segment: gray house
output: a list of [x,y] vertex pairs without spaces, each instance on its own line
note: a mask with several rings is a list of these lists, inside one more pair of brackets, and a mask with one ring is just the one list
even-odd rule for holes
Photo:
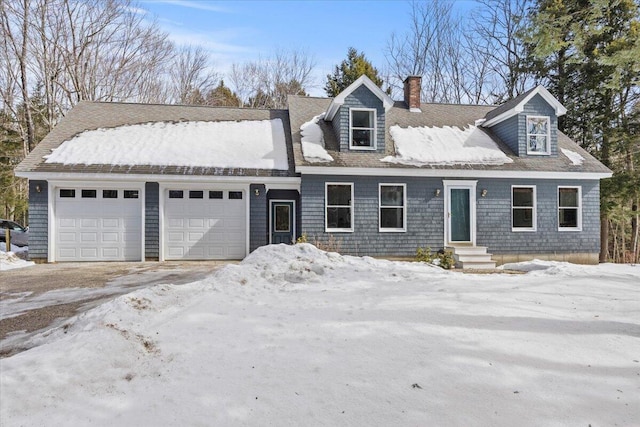
[[464,267],[487,267],[510,260],[540,258],[597,263],[599,248],[599,179],[610,177],[612,172],[557,130],[557,118],[567,110],[541,85],[498,107],[420,103],[420,77],[406,78],[404,101],[393,101],[364,75],[335,98],[290,97],[288,111],[84,102],[75,107],[16,170],[16,174],[30,179],[30,258],[50,261],[107,260],[237,259],[264,244],[289,242],[304,233],[310,241],[334,241],[343,253],[376,256],[414,256],[417,247],[451,248]]

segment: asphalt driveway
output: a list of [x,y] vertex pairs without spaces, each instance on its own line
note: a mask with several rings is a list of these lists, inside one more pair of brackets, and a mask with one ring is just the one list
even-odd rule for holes
[[53,327],[63,326],[67,319],[117,296],[142,288],[159,284],[184,284],[203,279],[228,262],[218,261],[201,261],[197,262],[117,262],[41,264],[27,268],[5,271],[0,276],[0,357],[6,357],[28,349],[34,345],[32,337]]

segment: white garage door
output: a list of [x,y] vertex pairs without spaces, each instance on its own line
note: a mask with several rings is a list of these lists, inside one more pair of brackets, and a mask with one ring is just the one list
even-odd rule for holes
[[165,190],[164,198],[164,258],[168,260],[185,259],[201,260],[214,259],[243,259],[246,255],[246,202],[244,192],[238,191],[201,189],[193,190],[173,190]]
[[140,261],[142,257],[141,239],[142,227],[141,217],[142,211],[140,192],[136,189],[128,189],[56,188],[55,223],[55,261]]

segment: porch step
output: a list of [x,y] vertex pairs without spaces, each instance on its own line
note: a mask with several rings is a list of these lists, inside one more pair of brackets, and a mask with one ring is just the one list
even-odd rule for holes
[[456,268],[467,269],[494,269],[497,263],[491,259],[491,254],[487,252],[487,248],[482,246],[448,246],[446,249],[453,252],[453,255],[456,262]]

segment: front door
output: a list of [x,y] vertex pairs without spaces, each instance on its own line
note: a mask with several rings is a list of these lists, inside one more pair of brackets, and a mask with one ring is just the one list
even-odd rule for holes
[[294,218],[295,206],[295,201],[282,201],[272,200],[270,203],[270,243],[275,244],[283,243],[290,244],[295,240],[295,220]]
[[446,209],[445,236],[446,244],[468,244],[475,245],[475,191],[476,185],[475,181],[452,181],[445,181]]

